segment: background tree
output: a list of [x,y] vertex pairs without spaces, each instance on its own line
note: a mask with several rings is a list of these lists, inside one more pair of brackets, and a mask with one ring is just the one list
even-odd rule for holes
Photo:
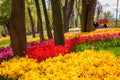
[[26,51],[26,36],[25,21],[25,0],[12,0],[12,10],[10,19],[8,27],[10,32],[11,44],[11,46],[13,50],[15,57],[17,55],[22,56],[22,53],[25,49]]
[[35,37],[34,23],[33,18],[31,12],[31,10],[28,6],[28,12],[31,23],[32,36],[34,39]]
[[52,35],[50,24],[50,23],[47,11],[45,0],[42,0],[42,2],[44,13],[46,23],[46,27],[47,33],[49,39],[53,38]]
[[76,0],[75,9],[76,7],[76,13],[75,26],[77,27],[81,25],[79,24],[81,21],[81,2],[82,4],[81,0]]
[[98,20],[100,16],[100,14],[102,11],[102,6],[100,2],[97,2],[96,11],[96,17],[97,15],[96,19]]
[[75,22],[77,14],[74,13],[77,11],[74,10],[71,15],[69,22],[69,28],[71,28],[75,27]]
[[28,12],[31,25],[32,35],[33,38],[35,38],[35,28],[33,18],[31,12],[31,10],[29,6],[29,2],[26,0],[27,6],[27,8]]
[[38,30],[40,33],[40,38],[43,42],[44,41],[44,37],[43,26],[42,22],[41,11],[40,7],[39,2],[38,0],[35,0],[35,4],[37,13],[37,25],[39,30]]
[[104,18],[104,19],[111,20],[112,20],[113,16],[110,11],[106,11],[108,12],[103,12]]
[[70,19],[74,6],[74,4],[75,0],[65,0],[65,5],[63,7],[63,11],[64,25],[64,32],[68,32],[69,30],[69,23]]
[[61,5],[60,0],[51,0],[52,12],[53,18],[53,22],[54,36],[54,41],[55,45],[65,45],[64,35],[63,24],[62,14],[61,9]]
[[6,25],[7,27],[8,20],[10,16],[11,10],[11,0],[3,0],[1,1],[0,2],[0,25],[3,25],[1,26],[0,27],[0,33],[2,30],[3,33],[8,34],[8,31]]
[[97,0],[82,0],[82,16],[81,27],[81,31],[84,32],[89,32],[94,30],[93,25],[94,16],[96,4],[97,2]]
[[116,11],[116,28],[118,26],[117,22],[118,14],[118,8],[119,0],[117,0],[117,4]]

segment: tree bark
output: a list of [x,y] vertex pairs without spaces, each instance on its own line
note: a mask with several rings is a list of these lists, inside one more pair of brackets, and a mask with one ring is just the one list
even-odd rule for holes
[[63,21],[62,16],[61,8],[60,3],[61,5],[60,0],[51,0],[52,12],[53,17],[53,21],[54,35],[54,41],[55,45],[65,45],[64,34],[63,23],[62,19]]
[[14,56],[18,56],[16,55],[21,56],[22,56],[23,51],[26,50],[26,44],[27,44],[26,40],[26,36],[25,21],[25,0],[12,0],[12,10],[10,19],[9,23],[8,27],[9,26],[10,35],[11,41],[11,46],[13,50]]
[[32,36],[34,39],[35,37],[35,32],[34,27],[34,23],[33,19],[30,8],[28,6],[28,12],[31,23]]
[[79,15],[79,11],[80,9],[79,10],[80,5],[77,4],[80,4],[79,1],[76,0],[76,5],[75,5],[77,12],[76,16],[77,14],[77,16],[75,20],[75,27],[78,27],[78,21],[79,17],[78,19]]
[[[78,15],[80,22],[81,24],[82,22],[81,23],[82,20],[81,10],[80,6],[82,1],[80,0],[78,0],[78,7],[77,6]],[[81,27],[81,26],[80,25],[80,27]],[[76,1],[77,1],[77,0],[76,0]]]
[[36,9],[37,13],[37,19],[38,17],[37,21],[37,25],[40,33],[40,40],[44,41],[44,35],[42,22],[41,12],[39,4],[39,1],[37,0],[35,0]]
[[68,8],[67,10],[68,2],[68,0],[65,0],[65,4],[62,9],[63,9],[63,15],[64,27],[64,32],[68,32],[67,27],[69,26],[69,22],[67,18],[68,18],[67,12]]
[[118,3],[119,5],[119,0],[117,0],[117,4],[116,11],[116,19],[115,26],[118,27],[118,18],[117,20],[118,16],[118,5],[119,7]]
[[50,23],[47,12],[45,0],[42,0],[42,2],[44,13],[46,23],[46,27],[48,38],[51,39],[53,38],[52,35],[50,24]]
[[63,11],[64,23],[64,32],[68,32],[69,30],[69,23],[72,12],[73,11],[74,3],[75,0],[70,0],[68,3],[68,0],[65,0],[65,6],[63,7]]
[[81,31],[84,32],[89,32],[94,30],[93,24],[95,9],[97,0],[90,0],[88,3],[88,0],[82,0],[82,22],[81,20],[82,24],[81,22],[82,27],[81,25]]

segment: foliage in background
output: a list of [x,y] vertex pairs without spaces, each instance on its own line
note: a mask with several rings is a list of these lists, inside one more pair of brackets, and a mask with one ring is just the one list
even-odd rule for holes
[[11,0],[4,0],[0,1],[0,25],[6,25],[11,13]]
[[[116,22],[115,21],[109,21],[109,23],[107,25],[110,27],[115,27]],[[120,27],[120,21],[117,22],[118,23],[118,27]]]
[[[0,32],[1,34],[1,29],[4,30],[3,26],[5,26],[5,28],[8,22],[8,20],[11,14],[11,0],[1,0],[0,3]],[[31,32],[31,26],[28,14],[27,10],[27,6],[29,6],[31,9],[33,17],[33,19],[35,23],[35,30],[37,27],[36,28],[37,24],[36,26],[37,23],[37,18],[35,5],[34,0],[26,0],[29,2],[25,4],[26,6],[26,12],[25,10],[26,18],[26,28],[27,32]],[[40,6],[42,11],[41,10],[42,13],[41,14],[43,19],[43,23],[44,29],[45,31],[45,22],[43,10],[41,1],[38,2],[40,2]],[[49,8],[48,11],[49,13],[48,14],[50,19],[50,23],[52,27],[52,17],[51,8]],[[45,2],[47,2],[51,1],[49,0],[47,1]],[[49,3],[48,5],[50,5]]]

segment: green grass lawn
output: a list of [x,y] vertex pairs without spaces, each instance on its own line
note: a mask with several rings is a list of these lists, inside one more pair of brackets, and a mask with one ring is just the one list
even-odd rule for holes
[[116,56],[120,56],[120,47],[110,47],[102,50],[107,51],[114,53]]

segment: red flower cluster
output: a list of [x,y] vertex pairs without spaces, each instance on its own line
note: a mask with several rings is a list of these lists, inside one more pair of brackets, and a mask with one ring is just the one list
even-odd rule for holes
[[60,54],[64,55],[66,53],[70,53],[70,51],[72,47],[70,41],[71,40],[66,40],[66,45],[64,46],[60,46],[62,45],[55,46],[53,42],[47,43],[48,44],[38,45],[28,47],[28,49],[23,53],[26,54],[27,54],[29,58],[33,58],[37,59],[38,63],[39,62],[46,59],[50,57],[58,56]]

